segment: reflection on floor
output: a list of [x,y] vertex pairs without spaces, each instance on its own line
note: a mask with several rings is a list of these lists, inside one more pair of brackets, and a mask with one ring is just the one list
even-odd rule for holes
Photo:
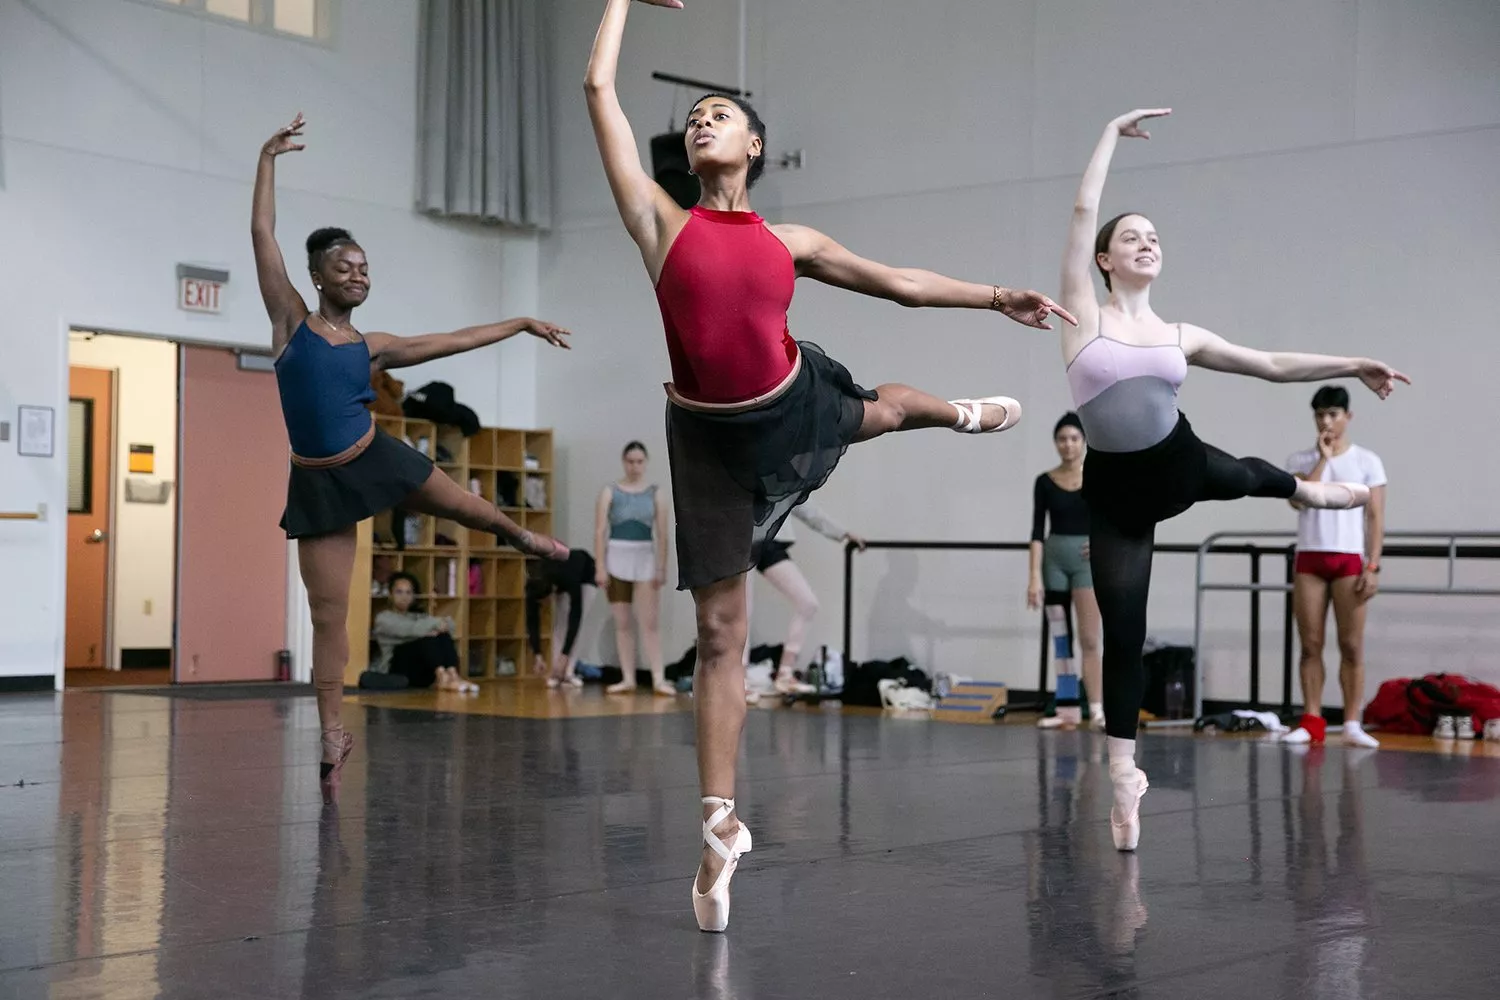
[[64,676],[65,684],[67,689],[83,688],[120,687],[166,685],[171,683],[170,667],[121,670],[79,668],[67,669]]
[[834,711],[750,711],[738,798],[757,845],[740,866],[728,935],[700,935],[688,901],[700,830],[691,714],[641,696],[625,700],[641,711],[553,721],[402,708],[362,697],[348,706],[357,747],[346,771],[342,807],[325,812],[317,799],[317,720],[312,698],[212,700],[85,692],[0,698],[0,997],[351,997],[622,998],[1116,997],[1399,998],[1479,994],[1490,987],[1500,903],[1494,832],[1500,822],[1500,760],[1284,746],[1239,739],[1142,738],[1141,763],[1150,776],[1140,853],[1121,856],[1109,844],[1110,795],[1101,736],[1013,726],[945,725]]

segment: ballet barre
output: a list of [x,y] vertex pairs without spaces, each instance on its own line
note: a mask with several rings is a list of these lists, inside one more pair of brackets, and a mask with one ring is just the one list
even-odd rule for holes
[[[1260,595],[1267,592],[1283,594],[1282,710],[1292,708],[1293,672],[1293,590],[1296,530],[1274,531],[1224,531],[1211,534],[1198,546],[1195,585],[1194,642],[1194,719],[1162,721],[1162,725],[1188,724],[1202,715],[1205,668],[1202,647],[1204,593],[1210,592],[1241,592],[1250,593],[1250,706],[1260,709]],[[1433,596],[1500,597],[1500,589],[1456,585],[1456,569],[1459,561],[1500,559],[1500,531],[1385,531],[1386,544],[1381,559],[1446,559],[1446,586],[1380,585],[1379,594]],[[1205,558],[1209,555],[1244,551],[1253,550],[1249,582],[1212,582],[1205,580]],[[1260,560],[1264,555],[1279,556],[1284,560],[1284,581],[1274,583],[1262,582]],[[1224,539],[1288,540],[1274,546],[1251,543],[1223,544]]]
[[[870,550],[966,551],[1028,552],[1031,542],[1025,541],[866,540],[866,548]],[[845,543],[844,570],[842,646],[845,663],[852,663],[853,605],[853,582],[854,556],[860,550],[852,543]],[[1019,690],[1012,693],[1022,700],[1012,702],[1009,707],[1018,711],[1038,709],[1045,706],[1048,677],[1045,607],[1040,612],[1043,627],[1038,686],[1035,694]],[[1153,546],[1153,553],[1160,555],[1198,555],[1201,546],[1181,543],[1159,543]],[[1216,552],[1223,554],[1240,554],[1250,556],[1253,564],[1265,550],[1255,545],[1247,544],[1235,546],[1221,546]]]
[[25,521],[35,521],[43,519],[40,511],[20,512],[8,512],[0,511],[0,520]]

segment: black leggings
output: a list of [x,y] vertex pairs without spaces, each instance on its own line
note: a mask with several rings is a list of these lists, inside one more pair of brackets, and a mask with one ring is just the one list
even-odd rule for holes
[[555,585],[545,580],[533,579],[526,584],[525,615],[529,644],[533,655],[541,655],[540,615],[541,603],[556,593],[567,595],[569,601],[567,628],[561,653],[565,656],[570,656],[578,635],[583,611],[583,585]]
[[[1176,494],[1176,503],[1169,499],[1155,518],[1139,504],[1140,492],[1129,501],[1134,517],[1123,520],[1114,517],[1110,497],[1127,498],[1127,489],[1150,490],[1146,484],[1129,484],[1129,475],[1119,475],[1114,467],[1128,456],[1110,455],[1106,462],[1109,489],[1100,488],[1091,504],[1090,559],[1095,593],[1101,615],[1103,639],[1103,694],[1107,735],[1134,740],[1145,690],[1143,650],[1147,629],[1147,607],[1156,523],[1180,512],[1196,500],[1230,500],[1248,496],[1291,498],[1297,481],[1287,473],[1259,458],[1235,458],[1218,449],[1193,439],[1192,445],[1206,451],[1206,468],[1195,461],[1191,495]],[[1094,462],[1099,453],[1091,453],[1088,462]],[[1170,497],[1174,491],[1169,487],[1163,491]]]
[[447,632],[402,643],[393,650],[390,673],[405,676],[411,688],[429,688],[434,684],[438,667],[458,667],[458,654],[453,638]]

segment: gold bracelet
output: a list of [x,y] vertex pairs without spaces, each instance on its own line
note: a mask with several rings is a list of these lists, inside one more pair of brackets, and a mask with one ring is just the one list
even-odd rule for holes
[[1003,308],[1002,296],[1009,290],[995,284],[990,310],[1001,311]]

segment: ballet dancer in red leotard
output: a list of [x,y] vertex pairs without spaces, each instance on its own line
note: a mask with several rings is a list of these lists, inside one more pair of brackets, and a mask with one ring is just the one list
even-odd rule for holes
[[[1042,293],[963,282],[922,270],[894,268],[860,258],[819,232],[797,225],[770,225],[750,210],[748,190],[764,169],[765,125],[745,101],[713,93],[695,104],[686,122],[687,155],[703,189],[699,205],[685,212],[642,169],[634,136],[614,90],[616,70],[630,0],[608,0],[588,69],[586,90],[597,141],[618,209],[657,290],[674,380],[668,385],[667,428],[677,528],[679,589],[691,589],[697,610],[698,644],[695,696],[704,847],[691,898],[702,930],[724,931],[729,917],[729,884],[739,856],[751,849],[751,837],[733,807],[736,761],[745,714],[742,652],[747,634],[745,577],[790,510],[824,482],[849,444],[897,431],[939,427],[977,434],[1008,429],[1020,420],[1020,404],[1005,396],[946,401],[905,385],[889,384],[867,391],[816,345],[791,339],[786,314],[799,276],[907,305],[996,310],[1025,325],[1046,329],[1049,315],[1072,318]],[[647,0],[656,6],[682,7],[678,0]]]

